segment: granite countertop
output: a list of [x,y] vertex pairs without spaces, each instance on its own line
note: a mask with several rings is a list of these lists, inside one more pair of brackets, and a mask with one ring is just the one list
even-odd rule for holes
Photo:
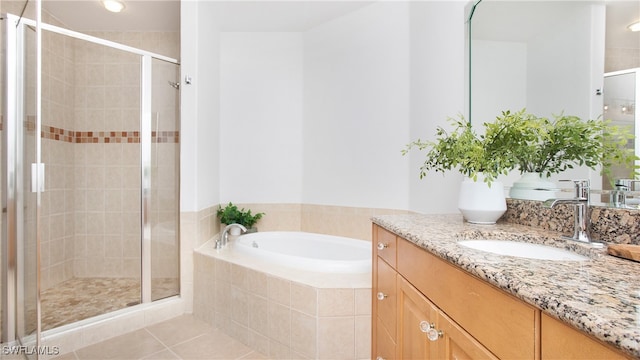
[[[412,214],[408,215],[387,215],[373,217],[373,222],[511,294],[540,309],[544,312],[590,334],[603,341],[610,344],[635,357],[640,358],[640,263],[614,257],[606,254],[606,249],[591,247],[585,244],[560,239],[557,233],[505,222],[494,225],[477,225],[465,223],[460,215],[429,215]],[[588,261],[561,261],[539,260],[497,255],[492,253],[475,250],[459,245],[456,241],[465,239],[481,239],[514,240],[544,244],[568,249],[589,257]]]

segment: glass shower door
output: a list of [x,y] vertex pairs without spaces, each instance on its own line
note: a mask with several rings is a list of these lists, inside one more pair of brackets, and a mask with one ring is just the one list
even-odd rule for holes
[[[636,110],[637,100],[640,96],[638,92],[640,88],[640,68],[619,71],[605,74],[604,83],[604,102],[603,117],[608,120],[611,120],[612,125],[629,128],[631,134],[635,134],[635,140],[630,140],[627,145],[627,148],[634,149],[636,155],[640,155],[640,128],[638,124],[640,117]],[[610,179],[603,175],[603,189],[611,189],[612,182],[616,179],[625,178],[630,178],[631,169],[622,165],[612,166]],[[638,186],[629,190],[638,190]],[[603,202],[609,201],[607,198],[603,198]]]
[[1,337],[3,342],[18,339],[24,346],[34,346],[37,340],[35,336],[39,330],[38,287],[39,283],[38,272],[39,261],[38,254],[38,215],[37,189],[32,186],[36,160],[36,144],[38,136],[36,120],[36,38],[34,28],[19,24],[16,17],[9,17],[2,20],[3,32],[3,43],[2,100],[2,209],[2,326]]
[[151,300],[153,301],[179,294],[179,178],[175,175],[179,173],[179,65],[157,59],[152,59],[152,67],[151,136],[151,197],[150,201],[151,243]]
[[40,218],[43,224],[41,277],[42,329],[47,330],[138,304],[141,300],[140,201],[140,79],[141,57],[123,50],[45,30],[44,35],[46,50],[43,56],[43,121],[42,158],[47,167],[46,188],[42,195],[43,210]]

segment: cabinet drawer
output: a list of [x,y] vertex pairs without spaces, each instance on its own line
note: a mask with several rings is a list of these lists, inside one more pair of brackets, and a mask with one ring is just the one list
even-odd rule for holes
[[395,342],[396,336],[396,271],[383,261],[377,261],[377,276],[376,293],[373,294],[377,307],[377,313],[378,317]]
[[388,360],[395,359],[396,345],[394,340],[387,331],[385,327],[381,322],[380,319],[377,319],[376,337],[377,341],[377,347],[376,354],[372,354],[373,359],[380,359]]
[[467,332],[498,357],[506,359],[521,358],[535,359],[540,357],[539,334],[540,312],[535,308],[467,273],[419,247],[403,239],[398,240],[398,270],[402,275],[446,314],[453,319]]
[[383,259],[390,265],[394,268],[396,267],[396,246],[397,240],[396,235],[378,226],[374,226],[374,237],[373,241],[374,251],[374,256],[377,256]]

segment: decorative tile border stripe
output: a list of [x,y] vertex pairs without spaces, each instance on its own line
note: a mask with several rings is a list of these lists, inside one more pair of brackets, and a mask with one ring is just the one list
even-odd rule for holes
[[[72,131],[50,126],[42,125],[41,138],[72,143],[140,143],[140,135],[139,131]],[[180,143],[179,131],[152,131],[152,143]],[[25,125],[26,131],[35,131],[35,123],[32,121],[26,121]],[[3,125],[0,122],[0,131]]]
[[[48,126],[43,126],[41,133],[42,138],[67,142],[72,143],[140,143],[139,131],[118,131],[96,132],[80,132],[70,131],[59,128]],[[152,131],[152,143],[180,143],[179,131]],[[35,124],[32,120],[25,122],[25,129],[28,131],[35,131]],[[1,115],[0,118],[0,131],[3,131],[4,128]]]

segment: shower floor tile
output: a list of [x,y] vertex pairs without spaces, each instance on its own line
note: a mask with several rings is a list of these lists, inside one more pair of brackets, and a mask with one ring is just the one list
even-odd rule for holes
[[[133,278],[73,278],[44,291],[41,295],[42,317],[42,329],[47,330],[88,318],[135,305],[140,302],[140,280]],[[177,290],[177,279],[154,279],[152,285],[154,299],[167,297],[175,294]]]

